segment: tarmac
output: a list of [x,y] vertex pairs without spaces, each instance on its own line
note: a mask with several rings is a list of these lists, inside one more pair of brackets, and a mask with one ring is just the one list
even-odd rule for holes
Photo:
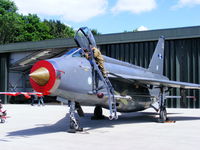
[[[110,121],[109,119],[101,120],[92,120],[90,119],[93,114],[93,107],[83,107],[85,114],[85,118],[79,118],[81,125],[84,129],[84,131],[75,134],[67,132],[69,126],[68,107],[63,105],[48,105],[44,106],[18,105],[4,105],[4,109],[7,109],[8,117],[5,123],[0,125],[0,150],[12,150],[16,149],[25,150],[56,150],[54,149],[63,150],[103,150],[128,150],[132,149],[137,150],[180,150],[199,150],[200,144],[200,109],[168,109],[169,118],[176,121],[176,123],[158,123],[157,120],[158,116],[152,108],[141,112],[119,114],[119,119]],[[108,117],[109,111],[104,109],[104,115]]]

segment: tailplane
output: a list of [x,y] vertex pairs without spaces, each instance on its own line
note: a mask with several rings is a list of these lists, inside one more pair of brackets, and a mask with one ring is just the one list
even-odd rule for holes
[[163,70],[164,58],[164,40],[165,40],[163,36],[162,35],[159,39],[159,40],[155,49],[154,53],[150,62],[148,70],[151,72],[158,74],[163,74]]

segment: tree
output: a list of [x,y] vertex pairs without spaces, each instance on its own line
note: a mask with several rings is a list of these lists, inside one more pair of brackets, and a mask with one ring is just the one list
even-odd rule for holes
[[93,34],[94,35],[101,35],[101,33],[96,30],[98,29],[91,29],[91,31]]
[[72,27],[67,26],[59,21],[51,20],[47,21],[49,20],[44,20],[44,23],[49,27],[50,31],[49,30],[50,35],[54,38],[62,38],[73,37],[75,33],[75,32]]
[[14,42],[14,38],[16,31],[18,27],[19,19],[19,15],[16,13],[17,9],[16,5],[12,2],[8,0],[0,0],[0,44],[6,44],[4,43]]
[[49,27],[47,25],[40,21],[40,19],[37,15],[33,14],[29,14],[26,16],[21,15],[20,17],[21,21],[20,21],[21,23],[17,33],[15,37],[15,41],[17,42],[22,41],[36,41],[48,39],[54,38],[49,34]]
[[[14,2],[13,2],[9,0],[0,0],[0,44],[12,43],[14,42],[35,41],[57,38],[64,38],[73,37],[75,33],[75,31],[70,27],[64,24],[57,20],[58,21],[52,20],[47,20],[41,21],[39,17],[35,14],[22,15],[17,13],[17,7]],[[98,33],[97,30],[96,33]]]

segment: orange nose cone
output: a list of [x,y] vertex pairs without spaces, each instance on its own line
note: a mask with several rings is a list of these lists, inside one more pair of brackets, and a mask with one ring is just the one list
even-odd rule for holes
[[50,79],[50,75],[48,70],[46,68],[42,67],[39,68],[30,74],[29,75],[31,79],[35,81],[38,85],[43,86],[48,83],[49,79]]

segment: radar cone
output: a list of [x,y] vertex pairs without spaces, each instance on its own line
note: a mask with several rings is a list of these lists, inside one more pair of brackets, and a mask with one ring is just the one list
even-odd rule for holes
[[38,85],[43,86],[48,83],[48,82],[50,78],[50,74],[48,70],[49,69],[43,68],[45,67],[41,67],[39,68],[30,74],[29,75],[31,79],[35,81]]

